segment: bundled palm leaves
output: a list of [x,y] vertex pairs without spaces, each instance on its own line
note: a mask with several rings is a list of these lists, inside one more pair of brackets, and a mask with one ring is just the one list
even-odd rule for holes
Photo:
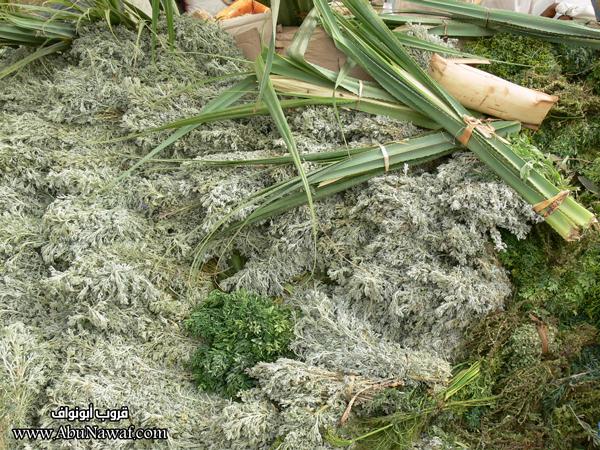
[[599,31],[575,22],[566,22],[511,11],[490,9],[476,4],[465,3],[455,0],[411,0],[410,3],[418,7],[408,12],[418,14],[419,18],[412,14],[391,14],[384,17],[386,22],[401,24],[409,22],[441,26],[449,25],[451,34],[462,36],[483,36],[492,34],[499,31],[534,37],[556,43],[592,48],[600,48]]

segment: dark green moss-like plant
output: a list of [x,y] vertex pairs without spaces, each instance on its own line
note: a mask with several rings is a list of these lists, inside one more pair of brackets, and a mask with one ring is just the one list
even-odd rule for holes
[[[600,416],[599,390],[600,384],[598,329],[582,321],[570,326],[560,323],[543,310],[544,302],[536,298],[511,304],[508,310],[490,315],[472,330],[466,345],[472,357],[481,360],[481,377],[470,387],[484,395],[493,395],[497,400],[494,404],[466,411],[463,416],[439,425],[473,448],[491,448],[500,450],[531,449],[551,449],[563,450],[593,448],[592,440],[597,438],[595,428]],[[557,325],[559,329],[546,354],[542,353],[542,340],[531,317],[532,310],[541,314],[550,331]],[[529,336],[521,332],[526,328],[532,332]],[[530,355],[522,360],[523,350]],[[467,388],[464,395],[473,395]],[[516,366],[515,358],[522,358]]]
[[[560,67],[555,58],[552,44],[533,38],[501,33],[489,38],[476,39],[466,45],[465,51],[499,61],[503,61],[508,63],[493,62],[486,70],[500,77],[531,88],[539,88],[540,77],[560,74]],[[532,78],[533,73],[536,77]]]
[[517,290],[516,299],[536,306],[542,307],[566,323],[584,320],[600,327],[600,240],[594,235],[576,244],[566,245],[552,238],[546,227],[539,227],[527,240],[519,241],[511,236],[504,236],[509,248],[499,255],[505,267],[510,271]]
[[214,290],[194,311],[185,326],[192,335],[201,339],[200,346],[192,358],[191,367],[201,388],[233,397],[241,390],[250,388],[254,385],[253,381],[244,371],[259,362],[271,362],[282,356],[291,357],[289,345],[293,337],[293,313],[291,309],[276,303],[272,299],[251,294],[245,291],[239,291],[230,294]]

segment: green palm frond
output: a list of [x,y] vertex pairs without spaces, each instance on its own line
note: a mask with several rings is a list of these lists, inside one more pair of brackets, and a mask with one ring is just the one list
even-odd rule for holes
[[[563,21],[511,11],[487,8],[479,5],[453,0],[411,0],[412,4],[426,7],[422,10],[416,9],[408,12],[426,16],[437,15],[467,23],[476,25],[483,28],[530,36],[556,43],[577,46],[583,46],[593,48],[600,48],[600,30],[583,25],[575,21]],[[414,23],[419,23],[419,19],[415,19]],[[394,20],[391,16],[389,20]]]

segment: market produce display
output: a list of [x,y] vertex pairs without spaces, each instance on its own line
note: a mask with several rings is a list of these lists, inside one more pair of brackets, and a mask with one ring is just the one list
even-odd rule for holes
[[[582,25],[509,13],[497,13],[447,0],[416,0],[439,11],[381,15],[364,1],[345,0],[342,7],[315,0],[286,55],[273,54],[274,44],[254,61],[247,61],[218,22],[177,15],[173,2],[152,2],[152,18],[130,3],[96,1],[40,6],[0,5],[0,448],[397,449],[489,448],[494,449],[594,448],[600,445],[600,240],[595,217],[600,211],[600,67],[598,50],[600,31]],[[477,68],[556,101],[540,124],[487,118],[455,101],[428,72],[431,59],[489,59]],[[15,435],[15,429],[64,429],[65,424],[75,428],[165,430],[166,434],[134,440],[117,437],[53,439]],[[304,59],[309,39],[319,25],[351,60],[338,74]],[[57,410],[127,410],[120,420],[67,420]],[[355,63],[372,77],[367,81],[349,75]],[[269,4],[276,20],[279,4]]]

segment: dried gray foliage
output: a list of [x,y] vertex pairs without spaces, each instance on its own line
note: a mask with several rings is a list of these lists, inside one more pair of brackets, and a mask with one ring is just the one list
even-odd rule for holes
[[212,448],[227,448],[238,449],[259,448],[298,449],[307,450],[332,448],[324,439],[323,430],[335,428],[343,414],[350,399],[358,395],[355,408],[360,409],[362,402],[384,382],[390,379],[363,377],[352,373],[329,370],[300,361],[282,358],[273,363],[260,363],[247,372],[258,381],[258,387],[244,392],[240,402],[231,404],[223,409],[222,413],[211,419],[213,424],[211,428],[215,434],[225,436],[226,441],[218,440]]
[[[458,44],[458,39],[453,39],[443,38],[435,35],[429,34],[426,26],[418,24],[409,24],[407,26],[407,34],[411,35],[438,45],[451,48],[456,48]],[[426,70],[429,68],[430,62],[433,52],[411,48],[407,48],[407,50],[419,65]],[[446,56],[443,52],[441,56]]]
[[[131,425],[146,428],[169,428],[170,442],[139,441],[134,448],[180,448],[186,446],[202,445],[215,437],[209,431],[210,418],[219,414],[230,402],[219,397],[199,392],[190,379],[189,374],[179,368],[182,359],[187,357],[192,343],[181,337],[176,324],[163,324],[162,329],[146,330],[153,340],[144,343],[139,337],[132,339],[125,334],[112,333],[109,340],[100,340],[95,333],[69,333],[62,336],[67,347],[60,356],[63,366],[59,372],[54,374],[45,391],[45,402],[38,412],[41,427],[56,427],[64,425],[64,421],[52,419],[49,412],[63,405],[87,405],[91,400],[98,409],[121,407],[117,405],[128,405],[131,418],[110,426],[127,427]],[[81,444],[70,441],[47,444],[43,448],[82,448]],[[84,448],[104,449],[108,443],[100,441],[92,441],[84,444]],[[112,441],[109,448],[133,448],[132,443],[125,441]],[[158,347],[160,337],[165,340],[163,348]],[[95,421],[89,423],[104,427],[108,425]],[[204,436],[209,432],[206,442]]]
[[328,297],[321,289],[312,289],[294,297],[294,303],[302,312],[295,329],[296,339],[292,345],[293,350],[304,360],[312,364],[372,377],[400,379],[410,381],[426,381],[434,383],[443,383],[450,377],[450,367],[447,362],[428,352],[402,348],[398,343],[387,340],[374,330],[370,324],[352,313],[350,306],[343,297]]
[[[452,358],[466,328],[488,312],[500,309],[512,290],[505,272],[496,260],[494,248],[503,249],[499,229],[504,228],[522,237],[527,233],[533,214],[515,192],[498,181],[471,155],[459,154],[431,172],[412,174],[392,174],[373,179],[367,184],[317,205],[320,232],[316,250],[311,236],[309,220],[304,210],[293,211],[271,221],[270,226],[260,234],[248,232],[237,240],[238,247],[249,259],[245,268],[222,284],[228,288],[243,288],[270,295],[283,295],[286,284],[313,271],[325,275],[333,284],[331,297],[337,309],[345,305],[350,314],[387,340],[408,349],[435,353],[444,358]],[[312,329],[326,329],[328,320],[324,319]],[[320,338],[316,336],[309,342],[319,342]]]
[[32,413],[38,405],[40,396],[49,380],[50,374],[56,364],[55,359],[47,343],[41,341],[35,332],[21,322],[16,322],[4,327],[0,334],[0,428],[2,432],[0,436],[0,448],[9,448],[4,430],[14,427],[24,427],[28,426],[32,417]]

